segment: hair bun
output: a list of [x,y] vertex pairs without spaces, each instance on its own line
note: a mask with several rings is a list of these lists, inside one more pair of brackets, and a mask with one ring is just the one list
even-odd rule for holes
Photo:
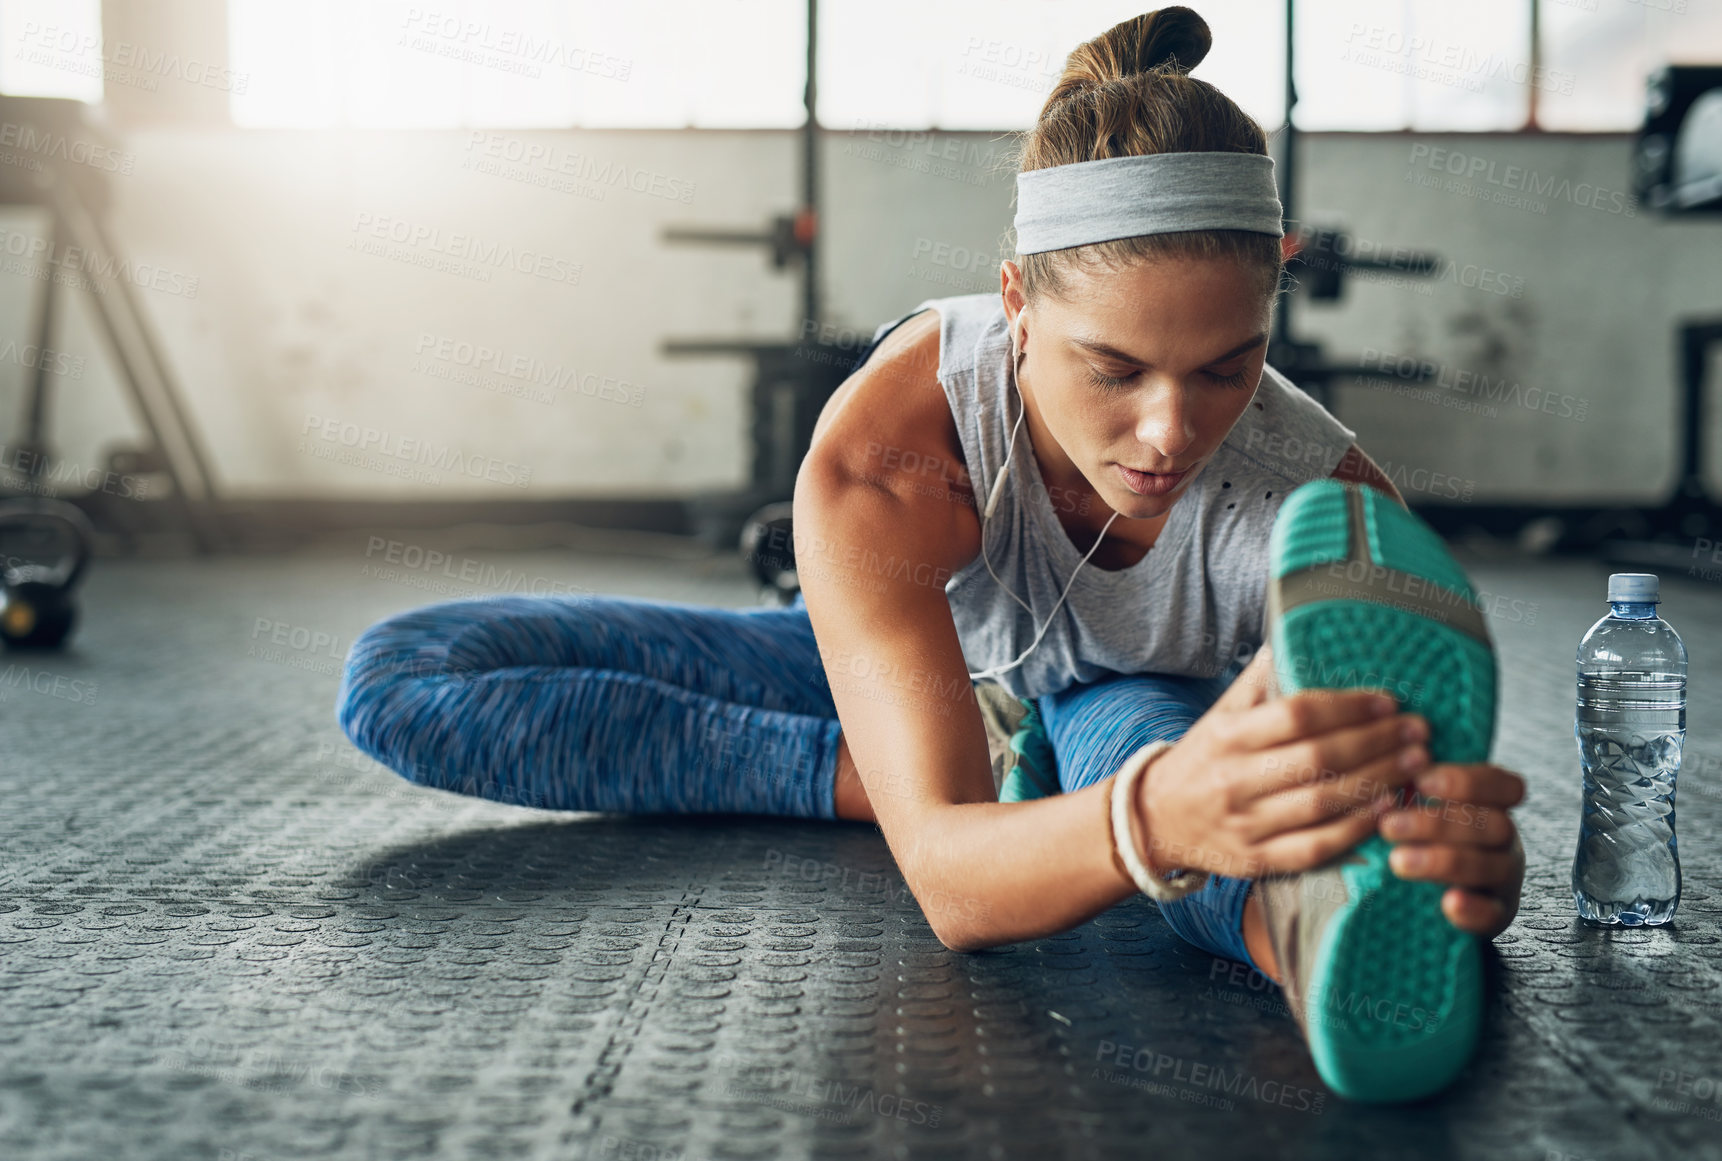
[[1135,16],[1116,25],[1100,35],[1078,46],[1070,55],[1053,98],[1156,70],[1187,74],[1205,58],[1212,45],[1212,34],[1205,20],[1189,6],[1170,6]]
[[1135,58],[1125,75],[1164,66],[1186,75],[1205,58],[1212,46],[1212,33],[1206,21],[1193,9],[1183,6],[1172,6],[1147,13],[1135,19],[1140,23]]

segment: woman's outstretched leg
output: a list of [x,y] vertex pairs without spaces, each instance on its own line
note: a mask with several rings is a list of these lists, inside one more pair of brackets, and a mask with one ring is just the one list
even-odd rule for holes
[[833,780],[841,729],[805,608],[732,610],[620,597],[511,596],[439,603],[394,615],[366,629],[349,653],[337,701],[338,723],[355,746],[414,782],[500,801],[543,808],[635,813],[751,813],[834,818]]
[[[1230,685],[1231,674],[1209,679],[1153,674],[1134,674],[1081,684],[1037,700],[1053,749],[1062,791],[1069,792],[1113,775],[1131,753],[1156,740],[1176,741]],[[1164,917],[1180,938],[1211,953],[1242,961],[1261,971],[1249,952],[1244,935],[1244,911],[1254,881],[1215,874],[1203,889],[1159,907]]]

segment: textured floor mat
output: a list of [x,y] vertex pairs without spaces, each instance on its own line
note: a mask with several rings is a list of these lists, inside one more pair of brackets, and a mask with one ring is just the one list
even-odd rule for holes
[[[1598,615],[1605,570],[1584,565],[1466,566],[1492,599],[1503,672],[1501,760],[1531,781],[1520,817],[1532,869],[1520,922],[1491,946],[1489,1017],[1474,1065],[1434,1102],[1388,1109],[1349,1105],[1322,1087],[1275,988],[1178,941],[1147,900],[1127,902],[1075,931],[976,955],[949,953],[935,941],[873,827],[754,819],[644,819],[557,814],[478,802],[410,786],[350,750],[332,722],[339,661],[357,633],[383,613],[478,589],[400,571],[367,576],[362,536],[349,556],[189,564],[96,562],[76,651],[44,662],[0,657],[0,1151],[9,1158],[248,1161],[483,1157],[604,1158],[1508,1157],[1521,1159],[1715,1156],[1722,1108],[1722,863],[1713,837],[1722,819],[1717,657],[1692,648],[1691,738],[1678,803],[1685,890],[1673,930],[1602,933],[1577,927],[1567,881],[1579,812],[1571,664],[1575,641]],[[738,565],[495,555],[487,564],[596,591],[734,605],[749,602]],[[1722,639],[1722,592],[1665,576],[1665,612],[1690,643]]]

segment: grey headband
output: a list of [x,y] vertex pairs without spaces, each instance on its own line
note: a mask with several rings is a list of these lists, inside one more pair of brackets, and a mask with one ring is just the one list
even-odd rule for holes
[[1178,152],[1099,159],[1021,172],[1017,174],[1016,249],[1019,255],[1067,248],[1130,236],[1203,229],[1233,229],[1283,236],[1282,205],[1278,198],[1271,156],[1233,152]]

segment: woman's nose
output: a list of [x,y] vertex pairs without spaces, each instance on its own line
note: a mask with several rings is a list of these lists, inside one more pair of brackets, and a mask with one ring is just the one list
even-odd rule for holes
[[1187,405],[1183,389],[1178,386],[1150,395],[1136,426],[1136,435],[1139,441],[1152,446],[1168,459],[1177,459],[1194,444],[1197,436],[1191,410]]

